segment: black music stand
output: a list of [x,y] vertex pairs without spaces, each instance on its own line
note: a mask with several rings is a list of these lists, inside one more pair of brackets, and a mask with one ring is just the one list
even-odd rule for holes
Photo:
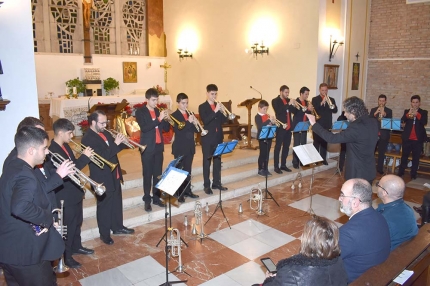
[[[270,150],[266,140],[274,138],[277,126],[273,125],[274,126],[267,125],[262,127],[258,140],[262,140],[266,141],[267,150],[266,165],[265,165],[268,169],[269,154]],[[271,199],[280,207],[280,206],[275,199],[272,194],[268,189],[268,175],[266,172],[265,179],[265,199]]]
[[[213,154],[213,157],[220,156],[224,154],[231,153],[234,149],[238,143],[237,139],[232,141],[218,144]],[[206,225],[216,212],[219,208],[221,211],[226,221],[230,228],[231,230],[231,227],[225,214],[222,207],[221,189],[219,189],[219,201],[213,213],[209,218],[204,225]]]
[[237,105],[239,107],[245,106],[247,108],[248,112],[248,128],[247,130],[248,144],[244,146],[241,146],[238,148],[243,149],[251,149],[255,150],[259,148],[258,147],[252,146],[251,133],[251,114],[252,106],[256,103],[260,101],[262,99],[253,98],[252,99],[248,99],[244,101]]
[[[401,127],[401,119],[399,118],[382,118],[381,121],[381,129],[390,130],[390,136],[393,131],[403,131],[403,129]],[[386,169],[386,173],[388,173],[388,163],[389,165],[388,155],[387,158],[385,161]],[[396,164],[395,160],[393,160],[393,164]]]
[[[188,172],[186,171],[175,168],[175,167],[179,162],[182,158],[181,156],[170,162],[168,166],[163,173],[159,182],[155,187],[161,190],[167,198],[169,205],[169,213],[167,210],[167,202],[165,205],[165,232],[163,236],[158,243],[157,247],[164,238],[165,242],[165,247],[166,275],[166,282],[159,286],[168,286],[174,284],[187,282],[187,280],[179,281],[175,281],[169,282],[168,277],[169,272],[168,267],[168,248],[167,235],[168,231],[171,227],[171,197],[181,198],[184,194],[184,192],[178,194],[178,190],[181,186],[188,176]],[[170,216],[170,226],[168,229],[167,222],[167,216]],[[181,240],[188,248],[188,246],[185,242],[181,236]]]
[[[345,120],[341,120],[333,123],[331,130],[332,133],[339,133],[346,129],[347,129],[348,125],[349,125],[349,121]],[[341,151],[340,149],[338,158],[335,172],[331,178],[329,180],[339,173],[339,176],[342,176],[342,173],[339,166],[340,157],[340,153]],[[341,144],[343,144],[342,142]]]

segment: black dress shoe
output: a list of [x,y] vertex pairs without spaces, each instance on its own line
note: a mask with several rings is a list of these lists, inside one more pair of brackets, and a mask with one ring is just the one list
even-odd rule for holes
[[187,193],[185,193],[184,196],[186,197],[195,198],[199,198],[199,196],[191,192]]
[[213,192],[211,188],[209,187],[205,187],[204,190],[205,193],[209,195],[212,194],[213,194]]
[[100,238],[105,244],[110,245],[114,244],[114,240],[110,237],[107,238],[101,237]]
[[87,248],[83,247],[81,248],[73,251],[73,254],[78,254],[89,255],[94,253],[94,250],[92,249]]
[[294,170],[295,169],[299,169],[299,166],[293,165]]
[[283,172],[279,169],[281,168],[274,168],[274,172],[278,174],[282,174]]
[[228,190],[228,188],[223,186],[224,185],[212,185],[212,189],[218,189],[222,191],[224,191]]
[[154,203],[153,201],[153,204],[163,208],[165,207],[165,204],[163,202],[159,201],[155,201]]
[[64,264],[70,268],[80,268],[81,266],[82,265],[71,257],[70,258],[66,258],[64,261]]
[[281,168],[280,169],[285,171],[288,172],[292,172],[292,170],[285,166],[281,166]]
[[134,229],[123,227],[124,228],[114,231],[113,232],[114,235],[123,234],[133,234],[135,232]]
[[145,203],[145,211],[147,212],[151,212],[152,210],[151,204],[149,203]]
[[328,165],[328,163],[325,159],[322,163],[324,165]]
[[185,202],[185,195],[181,197],[178,199],[178,202],[183,203]]

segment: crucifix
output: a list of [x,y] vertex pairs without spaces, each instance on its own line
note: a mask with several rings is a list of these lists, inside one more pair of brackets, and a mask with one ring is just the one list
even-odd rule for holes
[[167,88],[167,69],[172,67],[168,64],[166,60],[163,65],[159,65],[161,66],[159,67],[164,69],[164,74],[165,90],[166,94],[169,94],[169,92]]
[[361,56],[359,56],[359,52],[357,52],[357,54],[355,56],[358,62],[358,58]]

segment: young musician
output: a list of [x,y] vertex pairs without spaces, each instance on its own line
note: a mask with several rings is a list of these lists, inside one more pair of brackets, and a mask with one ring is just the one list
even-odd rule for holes
[[[294,104],[297,107],[290,110],[294,115],[291,130],[293,130],[299,122],[304,122],[309,120],[305,114],[311,114],[313,109],[312,104],[307,100],[309,96],[309,92],[310,90],[306,87],[302,87],[300,90],[300,97],[297,98]],[[293,147],[303,145],[307,143],[307,131],[302,132],[293,132],[293,140],[294,138]],[[294,169],[299,169],[299,159],[293,151],[293,161],[292,161]],[[306,108],[305,112],[302,108]]]
[[[270,150],[272,142],[272,138],[270,139],[259,139],[259,146],[258,169],[258,175],[265,177],[273,175],[268,171],[268,150]],[[275,117],[270,117],[267,112],[269,105],[266,100],[261,100],[258,104],[258,113],[255,117],[255,121],[257,128],[257,138],[259,138],[263,126],[272,125],[275,123]]]
[[147,146],[145,150],[141,155],[143,177],[144,195],[142,199],[145,204],[145,211],[149,212],[152,211],[151,202],[151,187],[152,189],[152,203],[158,206],[165,207],[160,198],[162,192],[154,186],[159,182],[159,178],[162,174],[163,159],[164,145],[162,131],[170,131],[170,124],[165,120],[168,115],[167,109],[160,112],[157,107],[159,95],[156,89],[151,88],[146,91],[145,96],[147,100],[147,104],[136,111],[136,118],[141,130],[140,144]]
[[[288,156],[291,140],[291,112],[293,107],[290,105],[289,92],[289,87],[283,84],[280,88],[280,95],[272,100],[272,105],[275,112],[276,119],[283,123],[287,124],[286,130],[282,126],[278,126],[276,133],[276,141],[274,151],[274,171],[279,174],[282,174],[282,170],[289,172],[292,171],[286,165],[286,160]],[[281,162],[281,166],[279,166],[279,155],[281,151],[282,147]]]
[[133,234],[135,229],[127,228],[123,225],[123,212],[121,182],[123,180],[121,169],[117,155],[120,151],[127,147],[121,143],[126,140],[125,136],[120,133],[114,139],[110,133],[105,130],[107,123],[107,117],[104,112],[100,110],[96,110],[90,115],[88,119],[90,127],[82,138],[82,144],[93,148],[94,152],[113,164],[117,164],[116,168],[112,171],[109,166],[105,165],[103,169],[91,162],[89,164],[90,176],[95,182],[102,183],[106,189],[105,193],[101,196],[96,196],[97,200],[97,221],[101,240],[108,245],[112,245],[114,242],[110,235],[111,229],[114,234]]
[[402,152],[401,163],[399,167],[398,176],[402,177],[407,166],[409,154],[412,153],[411,179],[416,179],[419,162],[419,158],[423,149],[423,144],[427,138],[426,131],[424,126],[427,125],[428,117],[428,111],[420,108],[420,95],[413,95],[411,98],[411,108],[405,110],[401,121],[404,122],[404,130],[402,134]]
[[[328,85],[325,83],[320,83],[319,90],[320,94],[312,99],[312,104],[320,118],[318,122],[325,130],[329,131],[332,126],[332,114],[337,113],[338,109],[334,99],[328,96]],[[323,159],[323,164],[328,165],[326,160],[327,148],[327,142],[317,134],[318,133],[313,132],[313,144]]]
[[212,156],[218,144],[223,142],[223,135],[222,124],[228,119],[223,114],[223,108],[221,104],[218,104],[216,99],[218,90],[217,86],[214,84],[209,84],[206,88],[206,92],[207,100],[199,106],[199,114],[206,130],[208,130],[208,134],[201,137],[201,141],[203,157],[203,168],[204,188],[205,194],[213,194],[212,190],[210,187],[210,177],[209,179],[211,161],[213,161],[213,179],[212,188],[224,191],[228,189],[221,184],[221,157],[219,156],[214,157]]
[[[78,268],[82,265],[72,258],[72,254],[83,254],[88,255],[94,253],[94,250],[83,247],[81,239],[81,227],[83,220],[83,198],[85,194],[81,188],[74,183],[68,176],[64,181],[63,185],[55,190],[57,203],[57,207],[61,207],[60,200],[64,200],[63,219],[63,224],[67,226],[67,234],[65,242],[66,248],[64,254],[64,264],[71,268]],[[64,118],[60,118],[54,122],[53,126],[54,134],[54,138],[51,142],[49,149],[52,153],[56,153],[65,159],[68,159],[74,163],[76,168],[80,170],[84,168],[90,161],[89,157],[92,155],[92,148],[88,147],[83,151],[79,159],[76,159],[72,150],[68,144],[73,137],[73,131],[75,127],[72,122]]]
[[387,99],[386,95],[382,94],[378,96],[378,107],[372,108],[370,112],[370,116],[379,119],[379,130],[378,151],[378,155],[377,172],[380,174],[384,174],[383,170],[385,157],[385,153],[390,139],[390,130],[386,129],[381,129],[381,122],[382,118],[392,118],[392,110],[386,107],[386,103]]
[[[193,159],[195,152],[195,144],[194,133],[198,132],[195,125],[198,119],[195,116],[188,113],[188,96],[184,93],[179,93],[177,96],[176,101],[178,104],[178,109],[172,113],[172,116],[179,121],[186,123],[183,129],[179,129],[177,124],[175,124],[174,129],[175,135],[175,139],[172,144],[172,153],[175,159],[179,157],[179,156],[183,156],[181,162],[183,169],[188,172],[191,177],[191,172]],[[184,191],[185,192],[184,197],[198,198],[199,196],[194,194],[191,190],[191,183],[189,183]],[[185,201],[182,197],[181,202]]]

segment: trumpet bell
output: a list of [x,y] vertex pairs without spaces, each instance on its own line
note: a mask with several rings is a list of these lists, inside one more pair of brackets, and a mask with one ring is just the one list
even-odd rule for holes
[[234,120],[236,116],[235,114],[231,113],[228,115],[228,119],[230,120]]
[[54,272],[57,273],[63,273],[68,271],[69,269],[69,267],[64,264],[63,255],[59,261],[58,265],[54,267]]
[[106,190],[105,186],[102,185],[104,184],[99,184],[94,187],[94,191],[98,196],[102,196],[105,192]]
[[208,130],[202,130],[201,135],[202,136],[204,136],[208,134]]
[[178,125],[178,129],[181,130],[185,127],[185,123],[184,122],[180,122],[176,125]]

